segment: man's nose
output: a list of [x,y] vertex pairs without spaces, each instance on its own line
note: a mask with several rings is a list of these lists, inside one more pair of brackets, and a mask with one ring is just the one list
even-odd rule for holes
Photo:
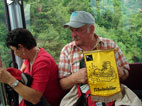
[[78,36],[77,32],[73,32],[71,33],[72,37]]

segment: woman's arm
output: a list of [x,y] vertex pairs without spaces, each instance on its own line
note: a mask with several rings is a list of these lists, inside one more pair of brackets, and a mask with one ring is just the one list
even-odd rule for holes
[[[36,104],[40,101],[40,97],[41,98],[43,94],[42,93],[31,88],[22,84],[23,83],[19,82],[18,85],[13,88],[18,94],[26,100],[32,103],[32,104]],[[8,84],[9,86],[13,87],[13,84],[17,79],[14,77],[7,71],[2,68],[0,68],[0,82]]]
[[27,66],[23,63],[20,69],[21,72],[25,72],[24,71],[26,67]]

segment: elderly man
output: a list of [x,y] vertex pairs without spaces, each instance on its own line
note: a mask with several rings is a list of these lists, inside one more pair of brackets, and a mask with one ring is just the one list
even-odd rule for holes
[[[60,56],[59,65],[59,70],[60,84],[63,89],[71,89],[69,93],[69,94],[66,95],[61,103],[61,106],[70,106],[75,104],[78,98],[77,84],[86,84],[88,79],[87,76],[86,68],[79,68],[80,61],[83,56],[84,55],[80,53],[83,51],[100,50],[111,49],[115,49],[115,57],[116,59],[119,76],[121,80],[125,80],[128,76],[129,75],[128,70],[129,70],[129,66],[125,58],[120,49],[116,44],[114,41],[104,38],[100,37],[96,34],[94,33],[95,31],[95,25],[94,27],[95,21],[93,17],[90,13],[83,11],[76,11],[74,12],[73,12],[70,18],[70,22],[67,23],[63,26],[66,28],[70,28],[71,33],[73,41],[66,45],[64,47],[61,52]],[[94,102],[92,105],[94,104],[96,105],[98,104]],[[72,103],[70,102],[71,100],[72,102]],[[70,101],[69,99],[70,97]]]

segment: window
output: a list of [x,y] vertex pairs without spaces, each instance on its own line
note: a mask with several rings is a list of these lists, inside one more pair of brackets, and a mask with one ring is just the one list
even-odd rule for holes
[[[142,19],[141,21],[142,15],[142,7],[141,9],[142,1],[140,0],[132,0],[134,1],[128,0],[59,0],[33,0],[25,0],[24,5],[26,24],[27,29],[28,29],[33,33],[36,38],[38,42],[38,46],[44,48],[53,56],[57,63],[58,63],[59,55],[61,50],[63,46],[72,40],[70,35],[70,31],[68,29],[64,29],[63,26],[65,23],[69,21],[70,16],[73,11],[78,10],[84,10],[89,12],[93,14],[95,19],[95,33],[96,33],[100,36],[112,39],[116,42],[123,52],[126,58],[129,63],[140,62],[142,62],[142,48],[141,44],[142,40]],[[0,23],[1,21],[0,28],[0,49],[2,50],[0,53],[4,62],[4,63],[7,67],[10,62],[11,58],[10,50],[6,47],[6,46],[4,42],[5,36],[8,31],[7,31],[5,18],[4,7],[3,2],[0,2]]]
[[30,0],[26,0],[24,5],[25,5],[26,16],[28,29],[30,29],[34,35],[37,39],[38,43],[38,46],[45,48],[54,58],[58,63],[58,61],[60,52],[62,47],[66,44],[71,41],[70,31],[63,28],[64,23],[68,22],[71,12],[77,10],[83,10],[91,12],[94,16],[95,17],[95,21],[96,33],[100,36],[101,36],[112,39],[116,42],[123,52],[126,58],[129,63],[138,62],[142,62],[142,48],[141,44],[142,40],[142,19],[141,21],[142,15],[141,0],[137,0],[137,2],[129,0],[82,0],[59,0],[61,1],[55,0],[48,0],[48,3],[46,0],[40,1],[42,0],[35,0],[34,2]]
[[0,55],[3,61],[3,63],[4,67],[8,67],[11,60],[11,56],[10,51],[6,46],[5,43],[5,39],[6,35],[8,32],[8,30],[6,26],[6,22],[5,11],[4,2],[1,1],[0,4]]

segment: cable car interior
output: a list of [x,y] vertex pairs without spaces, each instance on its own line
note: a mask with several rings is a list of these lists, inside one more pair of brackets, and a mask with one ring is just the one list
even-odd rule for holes
[[[59,55],[61,50],[63,46],[72,40],[70,33],[70,31],[63,28],[64,23],[65,23],[69,20],[70,14],[74,11],[79,10],[83,10],[92,13],[95,19],[95,32],[100,36],[112,39],[116,42],[124,54],[129,64],[130,68],[129,73],[129,77],[124,81],[120,82],[127,85],[130,89],[134,91],[138,97],[142,100],[142,83],[141,85],[142,77],[142,5],[142,0],[1,0],[0,3],[0,44],[0,56],[2,60],[3,67],[14,67],[20,69],[23,62],[20,58],[14,55],[13,51],[7,48],[4,42],[5,37],[8,32],[16,28],[24,28],[30,30],[34,35],[37,41],[39,47],[45,48],[54,58],[57,63],[59,62]],[[7,96],[7,92],[5,88],[5,85],[1,83],[0,86],[0,106],[12,106],[8,102]]]

